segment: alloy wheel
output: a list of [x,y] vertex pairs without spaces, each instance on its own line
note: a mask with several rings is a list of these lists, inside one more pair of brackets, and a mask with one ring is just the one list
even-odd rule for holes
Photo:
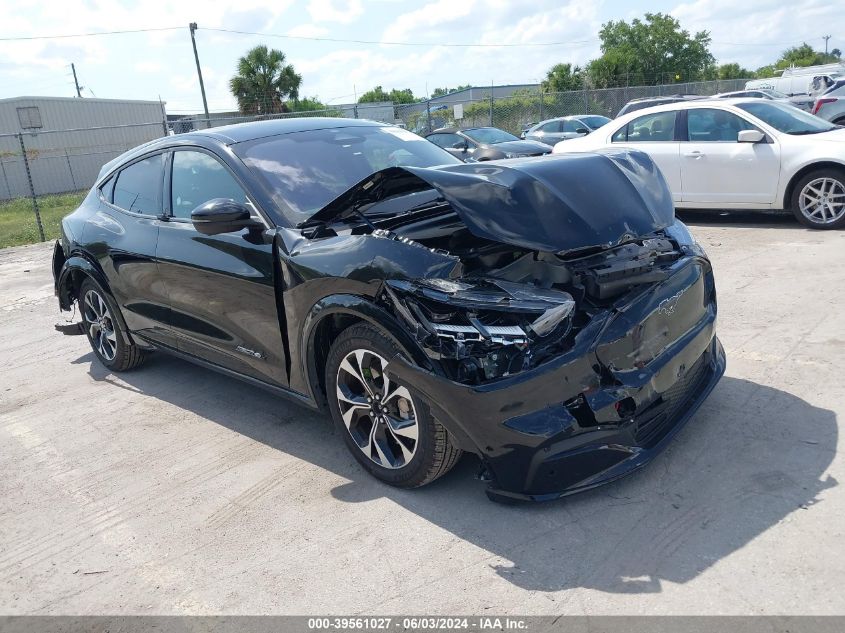
[[799,208],[802,214],[811,222],[815,224],[831,224],[841,219],[845,214],[845,185],[837,179],[828,177],[821,177],[808,182],[801,191],[799,198]]
[[398,469],[408,464],[416,453],[419,437],[419,424],[413,400],[407,388],[391,382],[386,374],[388,363],[383,357],[369,350],[357,349],[346,355],[338,368],[336,395],[341,415],[345,426],[359,449],[374,463],[388,469]]
[[117,345],[117,338],[114,326],[114,322],[108,306],[102,296],[94,290],[89,290],[85,295],[83,308],[85,320],[88,326],[89,337],[94,347],[106,361],[114,361]]

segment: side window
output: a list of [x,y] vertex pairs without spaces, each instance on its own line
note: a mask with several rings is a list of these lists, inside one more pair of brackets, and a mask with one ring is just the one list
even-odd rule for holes
[[740,130],[757,129],[745,120],[727,111],[707,108],[696,108],[687,111],[688,140],[692,142],[736,142]]
[[100,188],[100,192],[105,200],[111,203],[113,200],[113,193],[115,181],[116,180],[115,176],[111,176]]
[[464,139],[457,134],[445,133],[435,134],[427,138],[442,148],[452,148],[457,143],[462,143]]
[[227,169],[215,158],[203,152],[179,150],[173,153],[171,188],[171,207],[173,218],[190,218],[191,212],[199,205],[216,198],[230,199],[246,205],[248,201],[246,194]]
[[155,215],[161,214],[162,206],[160,201],[162,184],[164,155],[158,154],[132,164],[119,172],[114,188],[112,204],[127,211]]
[[553,121],[548,123],[547,123],[541,127],[539,131],[546,133],[555,133],[560,131],[560,121]]
[[442,148],[446,148],[446,136],[448,135],[442,134],[433,134],[426,137],[429,141]]
[[580,128],[586,128],[586,126],[579,121],[569,120],[565,120],[562,132],[570,132],[574,133]]
[[633,120],[614,134],[611,142],[637,142],[672,141],[674,137],[676,111],[670,111],[646,115]]

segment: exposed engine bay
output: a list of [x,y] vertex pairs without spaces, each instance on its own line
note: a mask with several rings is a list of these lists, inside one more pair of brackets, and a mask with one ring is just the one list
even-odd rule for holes
[[[671,238],[658,234],[601,251],[566,255],[524,250],[478,238],[446,221],[443,234],[428,224],[430,237],[422,237],[420,227],[407,227],[418,243],[456,257],[460,263],[460,274],[456,279],[390,280],[385,283],[385,292],[398,316],[412,330],[427,353],[441,362],[453,380],[469,384],[477,384],[526,370],[567,349],[576,333],[600,311],[611,309],[615,299],[645,285],[666,279],[668,266],[682,255],[679,246]],[[401,228],[395,232],[377,231],[375,235],[390,239],[408,239]]]
[[[403,243],[410,251],[452,262],[437,274],[418,278],[385,276],[381,300],[412,332],[429,357],[440,362],[450,379],[466,384],[480,384],[529,369],[568,349],[580,329],[627,294],[663,281],[688,241],[669,234],[675,226],[672,202],[666,187],[647,186],[663,179],[647,156],[632,151],[578,157],[567,170],[561,163],[542,160],[436,169],[392,168],[374,174],[320,211],[305,226],[309,239],[343,235],[361,235]],[[589,191],[578,183],[579,177],[605,182],[606,187]]]

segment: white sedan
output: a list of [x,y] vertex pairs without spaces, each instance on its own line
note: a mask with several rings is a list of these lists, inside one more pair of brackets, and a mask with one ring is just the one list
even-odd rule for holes
[[651,156],[667,180],[676,207],[704,209],[790,209],[801,223],[813,228],[832,229],[845,225],[845,129],[788,105],[762,99],[717,99],[673,103],[636,111],[618,118],[588,135],[556,144],[552,153],[582,152],[614,147],[642,150]]

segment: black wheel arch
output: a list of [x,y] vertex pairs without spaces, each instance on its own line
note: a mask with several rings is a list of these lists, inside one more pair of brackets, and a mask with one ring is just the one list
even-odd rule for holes
[[414,362],[420,366],[430,370],[438,371],[420,346],[410,335],[405,327],[385,309],[374,302],[372,298],[349,294],[336,294],[325,297],[314,304],[304,319],[299,349],[302,368],[312,398],[323,409],[326,405],[324,377],[325,365],[329,350],[336,337],[346,328],[361,322],[370,323],[392,339],[408,356]]
[[[65,260],[60,269],[56,283],[56,292],[61,310],[70,310],[74,301],[79,300],[79,290],[85,278],[90,278],[94,281],[106,292],[112,296],[112,301],[116,301],[104,273],[98,264],[81,251],[73,253]],[[116,305],[115,316],[120,325],[119,333],[125,344],[134,344],[120,309]]]
[[791,209],[793,196],[796,184],[805,176],[811,172],[823,169],[835,169],[845,173],[845,164],[832,161],[820,161],[806,166],[802,168],[792,176],[784,192],[783,205],[783,209],[787,210]]
[[[429,358],[403,325],[391,314],[368,297],[345,294],[337,294],[323,298],[314,305],[304,320],[299,351],[311,398],[324,411],[328,410],[325,388],[325,366],[332,343],[341,332],[350,326],[361,323],[369,323],[393,340],[416,365],[445,378],[441,368]],[[436,416],[437,420],[444,426],[451,435],[457,448],[480,455],[481,451],[466,432],[447,416]]]

